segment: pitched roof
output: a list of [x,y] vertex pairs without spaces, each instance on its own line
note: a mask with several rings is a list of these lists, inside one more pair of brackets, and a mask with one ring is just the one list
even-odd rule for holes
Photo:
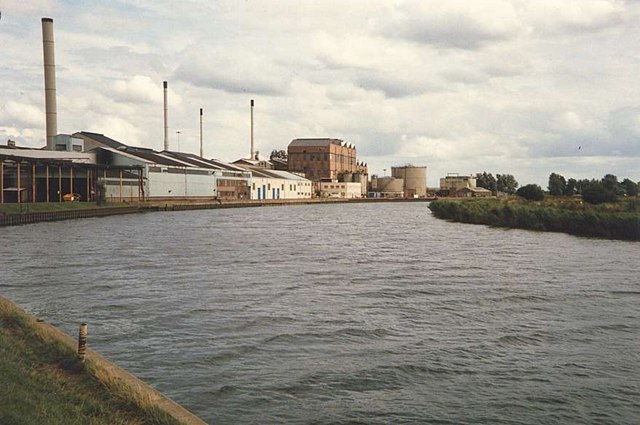
[[81,134],[92,139],[97,142],[115,149],[122,147],[126,147],[127,145],[110,138],[102,134],[84,131],[79,132],[73,134]]
[[290,142],[289,147],[299,147],[320,146],[327,146],[331,144],[342,144],[345,142],[341,139],[325,138],[301,138],[297,139],[294,139]]

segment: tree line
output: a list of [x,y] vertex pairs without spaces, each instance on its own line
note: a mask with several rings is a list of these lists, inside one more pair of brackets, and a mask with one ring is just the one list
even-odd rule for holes
[[[637,197],[640,192],[640,182],[635,182],[628,178],[619,181],[617,176],[608,173],[600,179],[581,179],[567,178],[555,172],[550,174],[548,181],[548,195],[562,197],[571,197],[579,195],[587,202],[594,204],[599,204],[607,202],[616,202],[619,197]],[[513,175],[507,174],[498,174],[494,177],[492,173],[483,172],[475,174],[476,186],[487,189],[495,193],[502,192],[510,195],[515,194],[529,200],[544,200],[545,191],[538,185],[530,184],[520,187]]]
[[[585,201],[592,204],[612,203],[617,202],[619,197],[637,197],[640,191],[640,185],[626,177],[622,182],[618,181],[618,177],[612,174],[606,174],[602,179],[585,179],[577,180],[573,178],[566,179],[565,177],[557,173],[551,173],[548,182],[548,191],[549,195],[559,197],[571,197],[579,195]],[[522,187],[516,191],[517,195],[529,200],[544,200],[544,193],[541,187],[535,184],[531,184]]]
[[498,174],[494,177],[491,173],[484,172],[475,174],[476,182],[476,186],[484,188],[494,192],[503,192],[511,195],[515,193],[519,185],[513,175],[507,174]]

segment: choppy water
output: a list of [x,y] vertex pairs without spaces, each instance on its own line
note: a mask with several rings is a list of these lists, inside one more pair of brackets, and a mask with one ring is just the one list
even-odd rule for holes
[[640,244],[450,223],[434,219],[424,203],[302,206],[162,213],[49,223],[0,229],[0,293],[75,336],[79,322],[90,323],[90,345],[211,423],[439,423],[532,424],[551,423],[636,424],[640,422],[640,280],[638,274]]

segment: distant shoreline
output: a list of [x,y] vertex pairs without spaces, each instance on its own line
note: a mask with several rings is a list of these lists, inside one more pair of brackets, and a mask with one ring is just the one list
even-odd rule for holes
[[492,199],[480,199],[458,200],[441,199],[428,205],[435,217],[457,222],[530,230],[565,233],[578,236],[603,238],[617,240],[640,241],[640,202],[634,199],[613,204],[598,206],[594,206],[573,202],[542,201],[536,202],[513,199],[506,200]]

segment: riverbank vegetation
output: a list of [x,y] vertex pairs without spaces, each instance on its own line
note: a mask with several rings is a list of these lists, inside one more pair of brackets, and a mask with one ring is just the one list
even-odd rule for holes
[[577,197],[546,197],[544,201],[529,201],[513,197],[508,199],[440,199],[431,203],[429,207],[436,217],[459,222],[544,231],[562,232],[575,235],[626,240],[640,240],[640,202],[637,198],[627,199],[614,203],[592,205]]
[[40,330],[34,320],[12,307],[10,303],[0,301],[0,423],[17,425],[44,424],[154,424],[169,425],[178,423],[172,416],[155,406],[139,398],[128,388],[107,384],[94,364],[80,362],[73,350]]

